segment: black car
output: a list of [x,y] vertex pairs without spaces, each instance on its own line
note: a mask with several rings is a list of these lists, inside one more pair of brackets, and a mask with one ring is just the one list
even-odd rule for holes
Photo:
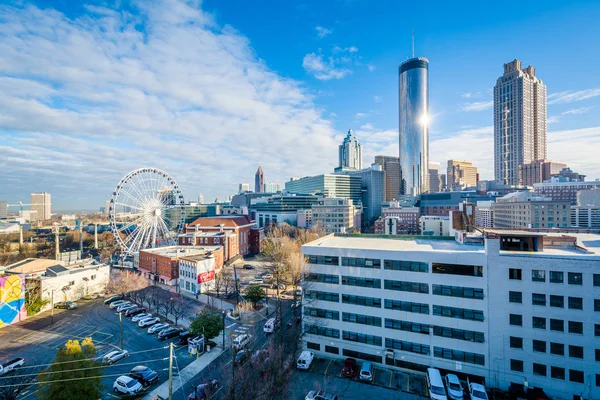
[[136,307],[137,308],[133,308],[126,311],[125,314],[126,317],[132,317],[138,314],[146,312],[146,308]]
[[158,381],[159,377],[159,374],[148,367],[144,366],[137,366],[133,368],[129,374],[130,377],[135,379],[139,382],[144,386],[148,386]]
[[185,345],[188,344],[188,338],[190,338],[191,334],[189,330],[184,330],[186,331],[181,331],[179,334],[179,342],[181,345]]
[[158,338],[161,340],[165,340],[178,336],[180,332],[179,328],[172,327],[166,329],[162,331],[158,334]]
[[240,294],[239,293],[238,291],[231,291],[224,295],[224,298],[227,299],[235,297]]
[[122,295],[117,295],[115,296],[109,297],[108,299],[104,300],[104,304],[108,305],[113,302],[119,300],[121,300],[125,297]]
[[251,270],[254,269],[254,266],[250,264],[244,264],[243,267],[243,269]]
[[188,400],[201,400],[208,399],[215,393],[217,389],[219,384],[219,380],[212,378],[208,382],[201,384],[197,386],[193,393],[188,396]]

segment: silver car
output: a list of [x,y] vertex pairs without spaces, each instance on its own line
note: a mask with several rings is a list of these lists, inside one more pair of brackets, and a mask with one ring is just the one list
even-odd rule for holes
[[166,328],[169,327],[169,324],[165,323],[159,323],[161,324],[156,324],[148,328],[147,332],[151,334],[157,333]]
[[127,350],[116,350],[106,354],[102,359],[102,364],[109,365],[113,364],[127,357],[128,357],[129,354]]
[[143,319],[145,319],[153,316],[149,313],[142,313],[137,315],[136,315],[132,317],[132,322],[137,322]]
[[138,322],[138,326],[141,327],[143,327],[153,325],[159,322],[161,320],[157,317],[148,317],[144,319],[143,319]]

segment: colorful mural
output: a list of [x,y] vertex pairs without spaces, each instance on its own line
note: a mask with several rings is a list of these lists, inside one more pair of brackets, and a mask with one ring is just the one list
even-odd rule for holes
[[5,275],[0,277],[0,328],[6,325],[25,319],[27,314],[25,307],[25,277],[21,275]]

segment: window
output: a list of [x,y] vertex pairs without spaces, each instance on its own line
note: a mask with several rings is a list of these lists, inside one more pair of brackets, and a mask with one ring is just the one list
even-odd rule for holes
[[308,342],[307,340],[307,348],[310,349],[320,351],[320,344],[312,342]]
[[465,352],[456,350],[438,347],[434,347],[434,356],[440,358],[456,361],[479,365],[485,365],[485,356],[481,354]]
[[564,273],[561,271],[550,271],[550,282],[553,283],[564,283]]
[[305,262],[308,263],[314,264],[331,265],[335,265],[335,266],[339,265],[339,257],[335,256],[336,257],[325,256],[305,255]]
[[522,270],[520,269],[510,268],[509,271],[509,279],[514,280],[522,280]]
[[600,349],[595,349],[595,361],[596,361],[600,362]]
[[340,294],[331,292],[313,291],[305,291],[305,296],[310,299],[317,300],[333,302],[339,302],[339,295]]
[[546,306],[546,296],[545,294],[533,293],[532,296],[532,304],[535,305],[542,306]]
[[596,374],[596,386],[599,387],[600,387],[600,374]]
[[569,381],[579,383],[584,383],[584,375],[583,371],[573,370],[570,369],[569,372]]
[[532,347],[534,352],[541,352],[545,353],[546,351],[546,342],[544,341],[537,340],[533,340]]
[[565,380],[565,368],[551,366],[551,377],[555,379],[558,379]]
[[582,273],[569,272],[568,275],[568,284],[573,285],[582,285]]
[[379,279],[367,278],[363,278],[351,276],[342,276],[342,285],[354,286],[361,287],[374,288],[381,289],[381,280]]
[[342,321],[360,324],[381,327],[382,323],[382,319],[380,317],[376,317],[367,315],[348,313],[344,312],[342,314]]
[[377,308],[381,308],[381,298],[374,298],[361,296],[357,296],[342,294],[342,303],[364,306]]
[[430,346],[418,343],[411,342],[398,340],[394,339],[386,338],[385,341],[386,348],[392,348],[398,350],[410,352],[419,354],[430,355]]
[[381,363],[382,361],[382,357],[380,356],[375,355],[356,351],[353,350],[343,349],[342,354],[347,357],[353,357],[351,358],[361,359],[373,362]]
[[453,286],[439,285],[434,284],[432,287],[432,293],[435,295],[447,296],[452,297],[470,298],[475,299],[484,299],[484,294],[483,289],[457,286]]
[[593,286],[598,287],[600,287],[600,274],[593,274]]
[[449,307],[445,306],[433,305],[433,315],[435,315],[452,318],[456,318],[477,321],[484,321],[484,315],[483,311],[478,310]]
[[569,329],[569,333],[583,334],[583,323],[581,322],[569,321],[568,324]]
[[339,330],[325,327],[308,324],[305,324],[305,332],[309,334],[313,334],[315,335],[328,337],[337,338],[339,339]]
[[522,349],[523,347],[523,338],[510,336],[510,347],[513,348]]
[[509,292],[509,302],[514,303],[522,303],[522,292],[510,291]]
[[535,375],[546,376],[547,374],[546,367],[547,366],[543,364],[533,363],[533,374]]
[[595,324],[594,329],[594,333],[596,337],[600,336],[600,324]]
[[555,331],[559,331],[564,332],[564,321],[562,320],[554,319],[550,319],[550,330]]
[[579,297],[568,297],[568,308],[571,309],[575,309],[582,310],[583,308],[583,299]]
[[307,281],[335,284],[339,284],[339,277],[336,275],[326,274],[310,273],[306,273],[304,276],[304,280]]
[[96,278],[96,275],[91,275],[90,279],[93,280],[97,279]]
[[594,311],[596,312],[600,312],[600,299],[594,299]]
[[582,346],[569,345],[569,357],[583,359],[584,357],[584,350]]
[[325,352],[338,355],[339,353],[339,348],[332,346],[325,345]]
[[337,311],[330,310],[317,308],[305,307],[303,312],[307,315],[314,317],[322,318],[326,319],[339,320],[339,312]]
[[463,265],[454,264],[436,263],[432,263],[432,273],[443,274],[457,275],[464,276],[483,277],[483,266]]
[[565,352],[564,348],[564,344],[551,342],[550,345],[550,353],[556,355],[564,356]]
[[545,282],[546,280],[545,275],[545,271],[543,270],[532,270],[532,281],[537,282]]
[[68,286],[74,286],[75,285],[75,281],[69,281]]
[[532,327],[535,329],[546,329],[546,318],[538,317],[534,317],[536,316],[532,317]]
[[386,317],[385,322],[385,328],[406,331],[416,333],[424,334],[428,335],[430,332],[430,326],[426,324],[416,323],[417,322],[404,321],[392,319],[387,319]]
[[430,313],[428,304],[402,301],[385,299],[385,308],[395,310],[415,313],[428,314]]
[[420,272],[427,273],[429,272],[428,263],[424,262],[410,261],[386,260],[384,260],[384,268],[390,270],[395,270],[413,272]]
[[524,364],[522,360],[518,360],[512,359],[510,361],[510,369],[513,371],[519,372],[523,372],[524,368]]
[[382,338],[378,336],[369,335],[365,334],[348,331],[342,331],[342,337],[344,340],[356,342],[371,345],[378,346],[382,346]]
[[388,290],[392,290],[408,292],[429,294],[429,288],[428,284],[424,283],[390,280],[384,280],[384,288]]
[[367,268],[372,268],[381,269],[381,259],[359,258],[342,257],[342,266],[354,267]]
[[509,316],[510,321],[510,325],[518,326],[522,326],[523,324],[522,319],[522,315],[514,314],[510,314],[510,318]]
[[555,307],[564,308],[564,296],[552,295],[550,295],[550,305],[551,307]]

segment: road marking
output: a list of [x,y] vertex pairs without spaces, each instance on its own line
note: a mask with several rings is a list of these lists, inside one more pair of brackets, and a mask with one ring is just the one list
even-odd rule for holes
[[330,359],[329,362],[329,363],[324,373],[324,375],[326,375],[329,368],[333,360],[334,359]]
[[225,329],[228,329],[236,325],[236,323],[234,323],[225,327],[227,328]]

